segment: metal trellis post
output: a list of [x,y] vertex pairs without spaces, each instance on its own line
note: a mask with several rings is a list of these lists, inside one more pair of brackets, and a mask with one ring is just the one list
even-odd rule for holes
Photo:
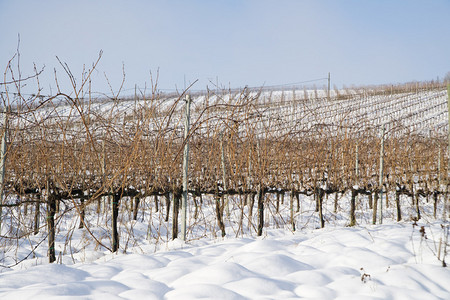
[[188,139],[189,135],[190,117],[190,111],[191,99],[190,95],[187,95],[185,100],[186,104],[184,136],[185,142],[184,148],[183,163],[183,188],[181,208],[182,208],[181,213],[181,238],[184,242],[186,239],[186,227],[187,209],[188,187],[188,170],[189,150],[189,146]]
[[447,192],[444,198],[443,209],[443,220],[446,221],[447,219],[447,214],[448,190],[450,167],[450,84],[447,84],[447,92],[448,102],[447,100],[448,108],[448,146],[447,150],[448,158],[448,163],[446,188]]
[[[2,204],[3,204],[4,184],[5,171],[6,149],[7,125],[7,114],[8,110],[4,109],[3,114],[3,132],[1,140],[0,157],[0,205]],[[2,214],[2,207],[0,206],[0,232],[1,234]]]
[[383,178],[384,158],[384,149],[385,129],[385,124],[383,124],[382,127],[381,143],[380,154],[380,160],[379,181],[379,186],[380,190],[379,193],[380,193],[379,200],[379,224],[382,224],[383,220]]

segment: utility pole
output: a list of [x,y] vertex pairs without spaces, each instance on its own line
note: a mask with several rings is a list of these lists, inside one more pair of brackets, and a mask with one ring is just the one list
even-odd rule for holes
[[187,95],[185,100],[186,102],[185,121],[184,142],[185,140],[183,159],[183,188],[181,208],[182,208],[181,213],[181,239],[186,242],[186,228],[187,208],[188,186],[188,171],[189,149],[189,142],[188,142],[190,122],[190,111],[191,99],[190,95]]

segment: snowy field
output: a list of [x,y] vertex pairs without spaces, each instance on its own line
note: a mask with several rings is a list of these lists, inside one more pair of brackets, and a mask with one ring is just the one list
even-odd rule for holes
[[150,244],[129,249],[126,253],[113,254],[106,252],[90,251],[82,252],[84,263],[60,263],[47,264],[45,258],[27,260],[10,269],[2,268],[0,275],[0,299],[201,299],[419,299],[450,299],[450,271],[438,260],[439,242],[445,235],[440,223],[403,222],[395,224],[388,220],[382,225],[366,225],[354,227],[331,226],[324,229],[303,229],[293,233],[283,229],[269,229],[260,237],[220,238],[195,240],[185,243],[179,240],[168,241],[155,251],[155,246]]
[[[215,212],[215,200],[206,195],[197,217],[192,200],[188,200],[188,226],[187,241],[171,240],[172,212],[168,215],[161,196],[159,211],[150,197],[142,200],[137,221],[131,220],[131,199],[122,199],[119,214],[119,229],[120,245],[118,253],[113,254],[101,245],[111,246],[111,209],[103,202],[101,213],[96,213],[93,204],[86,209],[86,225],[98,241],[94,240],[86,228],[79,229],[80,217],[69,201],[63,202],[56,218],[56,244],[57,262],[48,264],[47,249],[46,207],[42,204],[38,215],[39,233],[33,234],[34,215],[25,211],[23,207],[4,207],[0,239],[0,299],[249,299],[450,299],[450,269],[443,266],[443,257],[448,261],[447,249],[448,223],[438,220],[442,214],[442,198],[438,203],[437,218],[433,217],[433,207],[430,199],[419,198],[422,218],[416,222],[411,219],[417,215],[409,197],[401,196],[403,222],[394,222],[396,214],[392,194],[390,207],[384,209],[384,225],[371,225],[372,211],[363,195],[358,201],[356,210],[357,226],[348,228],[350,199],[348,193],[339,199],[337,212],[331,200],[325,200],[324,207],[325,228],[321,230],[313,198],[300,195],[300,206],[294,217],[297,230],[293,232],[289,223],[290,209],[287,201],[275,210],[273,194],[266,199],[263,235],[256,238],[257,210],[256,204],[251,214],[240,198],[230,196],[230,212],[225,221],[227,236],[221,239]],[[351,114],[356,107],[345,107],[341,101],[326,105],[319,101],[301,102],[309,111],[316,111],[318,105],[336,114],[320,120],[332,125],[336,123],[336,116],[344,115],[353,124],[357,124],[363,114],[366,121],[376,126],[396,120],[416,133],[427,128],[427,134],[431,135],[430,127],[436,129],[436,135],[447,131],[446,92],[440,91],[388,97],[371,96]],[[290,121],[300,119],[304,121],[300,128],[310,128],[318,120],[314,114],[302,115],[305,110],[296,109],[289,101],[289,94],[269,95],[287,100],[283,108],[276,107],[280,115],[289,117],[285,128],[292,128]],[[112,110],[111,106],[99,104],[98,112]],[[389,111],[387,115],[380,116],[379,111]]]

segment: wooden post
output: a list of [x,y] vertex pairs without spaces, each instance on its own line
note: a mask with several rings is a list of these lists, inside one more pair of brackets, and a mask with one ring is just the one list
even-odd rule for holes
[[358,184],[359,180],[359,147],[357,143],[356,147],[356,151],[355,164],[355,184]]
[[191,99],[190,95],[187,95],[185,101],[186,101],[185,124],[184,138],[185,140],[183,159],[183,189],[181,205],[182,210],[181,211],[181,238],[184,242],[186,239],[186,230],[187,208],[188,186],[188,174],[189,146],[188,139],[189,135],[190,117],[190,111]]
[[165,193],[164,196],[165,196],[166,212],[165,218],[165,222],[168,222],[169,218],[170,209],[171,203],[170,197],[170,193]]
[[36,196],[35,210],[34,219],[34,235],[36,235],[39,233],[40,221],[40,200],[41,202],[40,191]]
[[244,213],[245,203],[244,203],[246,200],[240,192],[239,194],[239,198],[240,212],[239,221],[239,225],[238,229],[236,233],[236,237],[240,236],[239,235],[239,234],[243,235],[244,233],[243,225]]
[[225,225],[223,222],[223,218],[224,202],[223,195],[215,195],[216,205],[216,215],[218,223],[218,225],[221,231],[221,236],[224,237],[225,237],[226,234]]
[[[8,110],[5,109],[3,112],[3,132],[1,140],[0,155],[0,205],[2,204],[3,204],[4,184],[5,171],[6,151],[6,146],[7,128],[7,124],[8,120],[7,116]],[[2,214],[2,207],[0,206],[0,232],[1,234]]]
[[442,265],[443,267],[447,267],[447,265],[445,261],[445,259],[447,255],[448,236],[449,234],[449,226],[447,225],[445,226],[444,227],[444,251],[442,261]]
[[255,200],[255,193],[251,192],[252,193],[247,194],[247,198],[248,212],[248,227],[252,227],[253,221],[253,208]]
[[400,198],[400,194],[397,190],[395,198],[396,203],[397,215],[397,222],[400,222],[402,220],[401,209]]
[[290,209],[290,221],[292,228],[293,231],[295,231],[294,211],[294,189],[292,189],[290,193],[290,203],[289,201]]
[[382,224],[383,220],[383,178],[384,158],[384,140],[385,130],[385,126],[383,123],[382,130],[381,140],[380,155],[380,160],[379,181],[379,187],[380,189],[379,194],[380,192],[379,199],[379,224]]
[[[140,202],[140,198],[139,196],[135,196],[134,199],[133,217],[133,220],[137,220],[139,204]],[[156,195],[155,197],[157,197]]]
[[258,203],[258,219],[257,236],[262,236],[262,232],[264,224],[264,192],[260,184],[258,191],[257,197]]
[[118,226],[118,222],[119,202],[121,197],[120,196],[120,191],[116,192],[115,191],[112,197],[113,199],[112,206],[112,221],[111,219],[112,225],[112,252],[117,252],[119,248],[119,243]]
[[351,202],[350,217],[350,221],[349,226],[355,226],[356,224],[355,210],[356,208],[356,198],[358,194],[357,189],[356,191],[353,187],[351,190]]
[[172,238],[173,240],[177,238],[178,238],[178,219],[179,211],[180,199],[182,196],[179,189],[174,189],[172,195],[173,193],[173,207],[172,216],[173,214],[172,221]]
[[79,226],[78,228],[80,229],[84,227],[85,213],[85,207],[84,200],[85,200],[82,196],[80,199],[80,211],[81,209],[80,216],[80,221]]
[[194,220],[197,220],[198,216],[198,207],[199,209],[197,199],[197,194],[193,194],[193,200],[195,208],[194,215]]
[[56,211],[56,198],[55,196],[51,194],[49,181],[48,179],[46,183],[47,209],[47,217],[48,239],[48,251],[49,263],[53,263],[56,259],[55,244],[55,232],[56,234],[55,225],[55,219],[54,219]]
[[224,195],[223,193],[224,199],[224,203],[227,214],[227,216],[228,218],[230,214],[229,210],[229,206],[227,194],[227,185],[226,168],[225,159],[224,144],[223,133],[221,133],[220,136],[221,156],[222,174],[223,185]]
[[375,190],[373,200],[373,206],[372,213],[373,211],[372,220],[372,224],[376,225],[377,214],[377,210],[378,204],[379,192],[378,194]]
[[[158,195],[155,194],[154,196],[155,212],[159,212],[159,204]],[[136,206],[136,210],[137,212],[138,205]],[[138,203],[139,205],[139,202]]]
[[338,203],[338,191],[335,192],[334,206],[334,210],[333,210],[335,214],[337,213]]
[[442,182],[441,171],[442,168],[441,163],[441,146],[439,143],[438,154],[438,192],[441,188],[441,184]]
[[276,194],[276,214],[280,213],[279,212],[280,198],[280,194],[278,191]]
[[325,192],[323,189],[319,188],[317,190],[317,200],[319,211],[318,209],[319,215],[320,227],[323,228],[324,228],[324,224],[323,211],[322,205],[323,207],[323,199]]

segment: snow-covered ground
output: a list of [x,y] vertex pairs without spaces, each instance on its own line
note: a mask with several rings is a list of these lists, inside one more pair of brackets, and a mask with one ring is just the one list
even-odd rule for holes
[[[412,132],[426,135],[430,135],[430,129],[434,135],[446,135],[448,126],[447,109],[447,92],[445,88],[441,89],[403,92],[390,94],[369,94],[365,90],[355,91],[345,90],[331,91],[331,101],[326,98],[326,90],[305,90],[250,92],[246,95],[242,92],[227,93],[226,91],[211,96],[197,95],[193,97],[191,118],[194,120],[208,118],[214,115],[219,119],[224,114],[223,110],[214,111],[213,106],[223,104],[237,104],[248,103],[246,109],[242,112],[234,112],[232,117],[244,119],[252,116],[254,122],[258,121],[264,124],[262,131],[266,131],[270,128],[270,132],[279,134],[290,132],[295,126],[304,130],[313,128],[318,125],[324,125],[336,129],[343,125],[353,129],[364,131],[368,128],[385,126],[388,131],[404,133]],[[161,95],[157,100],[143,100],[125,99],[118,101],[100,101],[84,105],[79,108],[86,114],[91,113],[94,117],[98,115],[119,120],[130,118],[151,107],[163,115],[178,101],[177,109],[178,114],[168,125],[180,128],[181,133],[184,125],[180,121],[184,112],[184,101],[179,101],[179,97]],[[79,111],[73,108],[73,103],[62,100],[48,105],[29,116],[32,122],[36,117],[45,119],[51,117],[58,121],[70,117],[72,122],[79,119]],[[204,110],[207,106],[211,106],[206,115]],[[339,98],[338,94],[348,97]],[[155,118],[159,123],[163,119]],[[212,120],[209,125],[216,124]]]
[[[4,208],[2,229],[0,240],[0,299],[270,299],[450,299],[450,270],[442,266],[442,259],[446,254],[445,229],[448,224],[431,216],[433,210],[431,202],[420,199],[422,219],[416,223],[410,219],[416,215],[408,197],[401,197],[404,221],[394,224],[395,210],[393,205],[385,209],[384,225],[370,225],[372,211],[364,198],[357,204],[357,227],[345,227],[348,223],[349,199],[343,196],[339,201],[339,210],[334,213],[332,200],[325,203],[324,212],[326,224],[324,229],[317,229],[319,223],[312,199],[301,195],[299,212],[295,214],[296,232],[290,230],[288,204],[281,205],[279,212],[275,212],[274,199],[269,199],[266,208],[265,226],[262,237],[255,237],[256,212],[250,218],[247,207],[241,211],[239,200],[231,199],[231,218],[225,221],[227,236],[222,240],[215,218],[214,202],[206,197],[197,218],[193,217],[193,203],[188,204],[188,243],[170,239],[171,217],[166,223],[163,203],[157,213],[151,199],[143,199],[138,221],[131,221],[130,211],[121,204],[120,221],[120,249],[118,254],[112,254],[94,241],[86,229],[78,229],[79,215],[63,205],[57,219],[56,249],[58,254],[57,263],[47,264],[46,218],[45,207],[41,207],[39,234],[32,234],[33,215],[24,213],[22,208]],[[423,128],[435,127],[444,130],[447,123],[442,112],[446,105],[446,94],[442,92],[410,97],[404,101],[390,103],[368,101],[358,109],[377,125],[390,121],[381,118],[378,112],[389,108],[390,115],[382,118],[403,118],[403,112],[423,112],[420,116],[404,120],[405,124]],[[97,214],[94,207],[87,207],[86,223],[99,242],[110,245],[111,218],[109,208]],[[288,103],[281,113],[297,119],[298,112]],[[324,107],[334,109],[340,115],[345,108],[340,101]],[[316,110],[323,101],[306,103]],[[305,121],[315,121],[314,116],[303,116]],[[242,226],[238,225],[241,214],[244,219]],[[431,109],[423,110],[432,101]],[[329,115],[330,124],[336,121]],[[437,215],[443,216],[440,206]]]
[[450,271],[437,259],[439,239],[443,237],[443,230],[439,222],[430,224],[405,222],[397,224],[388,222],[382,225],[367,225],[355,227],[331,227],[323,229],[303,230],[294,233],[280,229],[269,229],[260,237],[227,238],[223,239],[205,239],[184,243],[178,240],[166,243],[163,249],[155,251],[150,245],[138,247],[141,254],[101,254],[90,252],[85,254],[87,262],[69,265],[61,264],[20,264],[13,269],[0,269],[0,299],[212,299],[436,299],[450,299]]

